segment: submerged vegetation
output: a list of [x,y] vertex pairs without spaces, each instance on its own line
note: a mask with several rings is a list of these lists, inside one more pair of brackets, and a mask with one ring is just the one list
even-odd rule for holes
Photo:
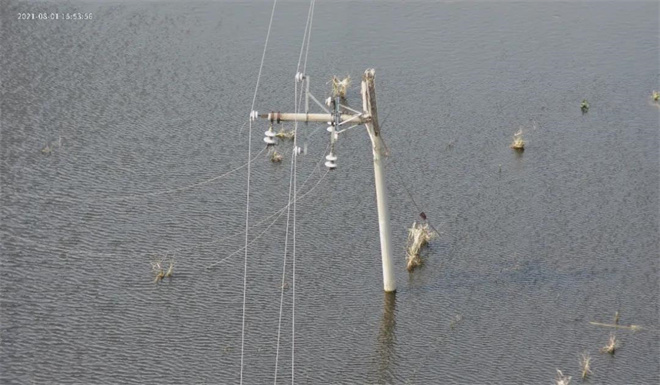
[[408,229],[407,264],[407,270],[412,271],[423,263],[420,254],[421,249],[428,244],[433,237],[433,234],[430,229],[428,224],[419,224],[415,221],[410,229]]

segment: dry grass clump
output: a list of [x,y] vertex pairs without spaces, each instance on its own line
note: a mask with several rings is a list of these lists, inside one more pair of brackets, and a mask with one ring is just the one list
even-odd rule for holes
[[282,129],[275,134],[275,135],[277,138],[284,139],[293,140],[295,135],[293,131],[287,131],[283,129]]
[[434,235],[431,231],[429,225],[414,222],[411,228],[408,229],[407,264],[407,270],[411,271],[422,264],[422,260],[420,254],[421,249],[428,244]]
[[581,373],[582,379],[586,379],[586,377],[592,374],[594,374],[593,373],[590,366],[591,364],[591,358],[590,354],[586,351],[582,353],[581,352],[579,360],[581,369]]
[[332,81],[332,93],[333,97],[340,96],[338,97],[345,98],[347,90],[351,83],[351,78],[348,76],[342,80],[335,76],[333,76]]
[[652,97],[654,101],[659,101],[660,97],[660,93],[657,93],[659,92],[654,90],[652,93]]
[[514,134],[513,143],[511,144],[511,148],[512,148],[519,151],[524,151],[525,143],[525,142],[522,137],[523,134],[522,127],[519,131]]
[[557,376],[555,380],[557,385],[569,385],[571,381],[572,377],[563,375],[563,374],[558,368],[557,370]]
[[271,162],[276,163],[282,162],[283,156],[275,150],[272,150],[270,154],[270,158]]
[[608,344],[601,349],[602,354],[603,353],[608,353],[612,355],[614,355],[615,351],[619,348],[620,344],[618,340],[616,339],[616,335],[613,333],[611,333],[609,339]]

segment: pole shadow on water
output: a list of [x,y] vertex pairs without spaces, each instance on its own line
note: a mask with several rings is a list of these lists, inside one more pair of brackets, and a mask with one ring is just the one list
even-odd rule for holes
[[386,292],[384,295],[384,303],[383,314],[379,330],[377,347],[378,361],[378,383],[385,384],[394,383],[393,370],[395,366],[396,357],[394,347],[396,338],[395,333],[396,319],[395,314],[396,296],[396,292]]

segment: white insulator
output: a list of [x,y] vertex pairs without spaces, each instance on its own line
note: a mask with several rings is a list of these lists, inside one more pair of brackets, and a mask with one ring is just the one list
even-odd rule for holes
[[333,126],[328,126],[327,129],[327,131],[332,133],[334,128]]
[[325,157],[326,160],[334,162],[335,161],[338,159],[336,155],[332,152]]
[[331,106],[332,102],[332,98],[330,97],[329,97],[325,100],[325,104],[328,106]]
[[338,138],[339,132],[334,132],[333,135],[335,140],[339,139]]
[[337,166],[335,162],[333,161],[327,161],[326,163],[325,161],[325,166],[329,169],[335,169]]
[[272,145],[276,144],[276,140],[272,137],[270,137],[266,136],[265,138],[264,136],[264,142],[268,144],[268,145]]
[[297,82],[298,82],[302,81],[305,77],[305,75],[303,73],[299,72],[297,72],[295,76],[296,83]]
[[251,121],[255,121],[258,117],[258,112],[256,111],[251,111],[250,115],[250,119]]
[[275,134],[270,128],[269,130],[265,132],[265,136],[270,137],[272,138],[276,136],[276,132]]
[[301,153],[302,149],[298,146],[297,145],[294,149],[294,153],[297,155]]

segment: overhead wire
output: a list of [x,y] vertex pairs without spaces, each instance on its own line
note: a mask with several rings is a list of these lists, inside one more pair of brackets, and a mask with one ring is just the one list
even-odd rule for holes
[[[296,241],[296,219],[297,185],[297,155],[299,151],[297,142],[298,136],[298,119],[294,120],[294,140],[291,167],[291,173],[289,189],[289,199],[293,198],[293,223],[292,246],[292,339],[291,352],[292,350],[291,365],[292,369],[291,376],[292,384],[295,380],[295,263]],[[303,51],[305,51],[305,59],[302,73],[306,74],[307,61],[309,50],[309,43],[311,36],[311,31],[315,1],[311,0],[309,8],[298,61],[296,69],[296,80],[294,83],[294,113],[298,113],[302,100],[302,89],[304,82],[300,81],[300,99],[298,96],[298,74],[300,74]],[[277,377],[281,331],[281,326],[283,307],[284,282],[286,274],[286,258],[288,246],[289,222],[289,205],[287,212],[287,220],[283,264],[282,283],[281,287],[277,337],[274,382],[277,383]],[[305,50],[305,43],[307,46]]]
[[[251,149],[252,145],[251,141],[252,133],[252,119],[249,120],[248,143],[248,163],[247,176],[246,199],[245,239],[244,269],[243,280],[242,322],[241,327],[241,348],[240,371],[239,384],[243,384],[244,351],[245,333],[246,298],[247,288],[247,271],[248,249],[249,225],[250,184],[251,169],[249,160],[251,159]],[[255,104],[266,53],[272,26],[273,19],[276,7],[277,0],[274,0],[272,8],[267,32],[263,51],[253,97],[250,112],[254,111]]]

